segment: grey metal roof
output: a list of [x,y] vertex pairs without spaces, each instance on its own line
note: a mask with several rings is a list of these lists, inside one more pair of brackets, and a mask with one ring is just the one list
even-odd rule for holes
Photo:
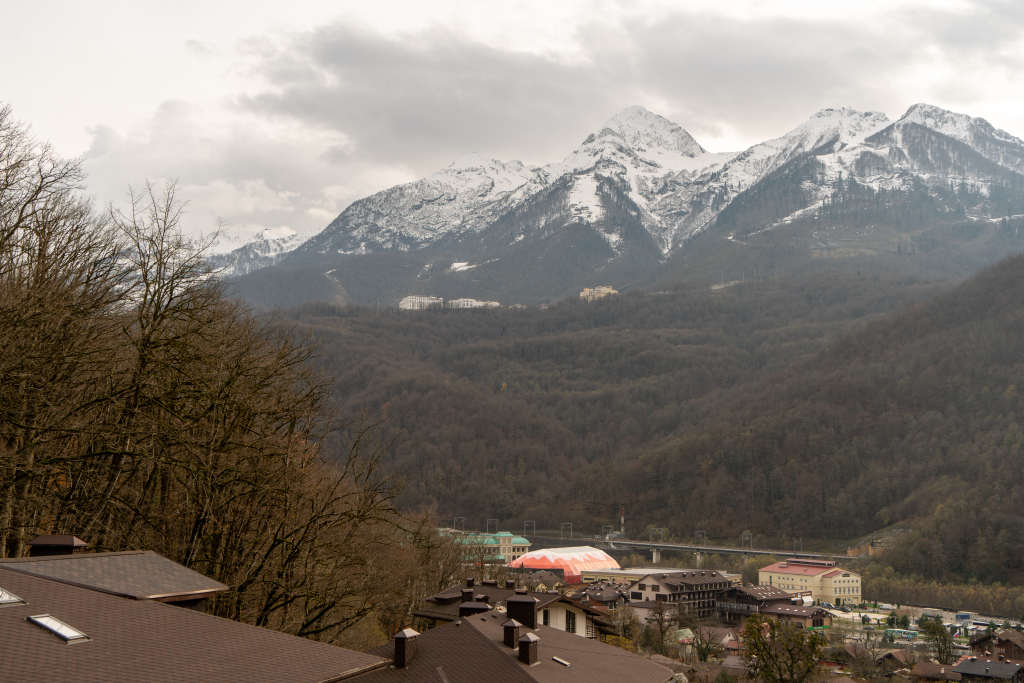
[[954,666],[952,670],[962,675],[1008,679],[1012,678],[1021,671],[1021,666],[1018,664],[996,661],[978,659],[974,661],[967,659]]
[[130,551],[126,552],[88,553],[37,557],[0,559],[0,567],[16,572],[32,575],[119,596],[142,600],[157,600],[179,597],[198,597],[228,589],[225,585],[187,568],[152,551]]

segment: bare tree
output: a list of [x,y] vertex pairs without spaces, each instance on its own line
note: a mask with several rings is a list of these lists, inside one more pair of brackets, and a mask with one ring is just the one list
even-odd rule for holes
[[797,628],[794,624],[779,620],[771,620],[755,615],[748,619],[743,630],[745,665],[751,676],[763,683],[805,683],[817,673],[819,655],[826,641],[820,634]]

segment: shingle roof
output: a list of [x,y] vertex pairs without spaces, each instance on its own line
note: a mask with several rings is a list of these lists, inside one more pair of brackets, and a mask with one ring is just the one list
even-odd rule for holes
[[1015,630],[1009,629],[1000,629],[995,632],[995,636],[1001,641],[1009,641],[1019,648],[1024,649],[1024,634]]
[[912,674],[917,677],[938,680],[947,680],[960,681],[962,678],[961,674],[954,671],[954,666],[927,662],[919,662],[912,668]]
[[10,559],[0,559],[0,566],[15,572],[24,573],[120,596],[143,600],[163,599],[168,597],[197,596],[226,590],[227,586],[183,566],[152,551],[130,551],[126,552],[90,553]]
[[[210,683],[319,683],[341,679],[387,663],[383,658],[340,648],[157,602],[130,600],[13,571],[0,564],[0,585],[27,603],[0,608],[0,655],[4,679],[24,683],[56,683],[64,681],[79,683]],[[49,614],[86,634],[91,640],[71,645],[25,619],[31,615]]]
[[786,605],[768,605],[759,609],[763,613],[767,613],[785,615],[792,615],[804,617],[811,617],[820,612],[825,614],[831,616],[828,612],[818,607],[812,606]]
[[961,662],[954,667],[954,671],[963,675],[1009,679],[1021,671],[1021,665],[1012,663],[978,659],[975,662],[968,659]]
[[[471,617],[419,634],[416,653],[408,668],[403,670],[388,668],[366,674],[358,679],[358,683],[432,681],[454,683],[559,683],[571,681],[585,681],[595,683],[628,681],[638,683],[667,683],[673,675],[670,670],[610,645],[555,629],[541,626],[536,629],[520,627],[520,636],[531,633],[539,637],[537,664],[528,667],[517,660],[518,651],[503,645],[505,615],[493,613]],[[391,657],[393,643],[369,651],[375,656]],[[552,656],[570,662],[571,668],[553,661]]]
[[[475,594],[486,595],[488,603],[493,605],[506,599],[510,596],[515,594],[515,589],[506,588],[495,586],[475,584],[473,588]],[[468,587],[463,583],[429,597],[427,601],[444,602],[462,598],[462,591]],[[533,596],[543,603],[548,603],[560,596],[541,592],[528,592],[527,594]]]
[[735,589],[740,592],[744,593],[756,600],[780,600],[793,598],[793,594],[774,586],[766,585],[762,586],[736,586]]

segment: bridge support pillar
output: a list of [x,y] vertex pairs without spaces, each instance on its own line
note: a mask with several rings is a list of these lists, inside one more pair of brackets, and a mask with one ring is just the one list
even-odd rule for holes
[[700,552],[696,552],[698,553],[695,553],[695,558],[696,568],[701,568],[702,564],[702,555]]
[[662,560],[661,552],[660,549],[652,548],[652,561],[655,565],[659,564]]

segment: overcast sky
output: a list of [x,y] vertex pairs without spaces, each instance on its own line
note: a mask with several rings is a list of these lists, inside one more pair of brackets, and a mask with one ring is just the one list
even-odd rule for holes
[[822,108],[846,106],[899,117],[913,103],[924,102],[981,117],[1019,137],[1024,134],[1024,2],[860,0],[856,2],[601,0],[474,0],[274,1],[178,0],[173,3],[103,0],[87,2],[1,0],[0,36],[8,60],[0,75],[0,101],[65,155],[84,157],[91,191],[101,202],[122,198],[129,184],[176,177],[190,205],[189,227],[210,227],[218,216],[240,230],[287,226],[304,232],[322,228],[352,201],[395,184],[420,178],[470,152],[537,165],[560,160],[610,116],[636,103],[679,123],[710,151],[734,151],[788,131]]

